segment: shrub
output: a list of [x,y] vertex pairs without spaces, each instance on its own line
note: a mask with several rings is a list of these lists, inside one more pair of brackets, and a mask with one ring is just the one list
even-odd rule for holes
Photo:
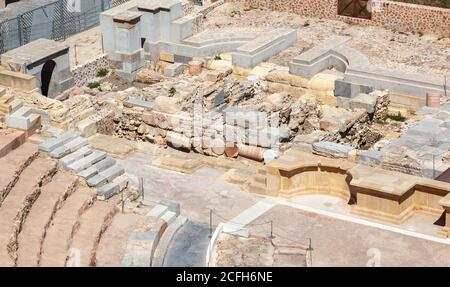
[[177,90],[173,87],[172,86],[169,90],[169,97],[173,97],[175,95],[176,91]]
[[389,114],[385,117],[388,119],[390,119],[394,121],[404,122],[406,120],[406,116],[405,118],[399,111],[397,114]]
[[97,72],[96,76],[99,77],[104,77],[109,74],[107,73],[110,72],[106,69],[102,68],[103,69],[99,69]]
[[98,88],[100,87],[100,83],[98,82],[90,82],[92,83],[88,83],[87,86],[88,88],[93,89]]

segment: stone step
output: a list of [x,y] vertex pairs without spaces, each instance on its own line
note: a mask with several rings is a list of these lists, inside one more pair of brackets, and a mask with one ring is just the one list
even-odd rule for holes
[[267,172],[266,167],[260,167],[262,168],[258,168],[258,174],[266,176],[267,174]]
[[57,211],[48,229],[44,240],[41,246],[41,249],[39,261],[39,266],[48,267],[64,267],[68,251],[69,245],[74,233],[79,226],[79,220],[81,215],[93,205],[97,194],[91,189],[79,189],[67,198],[61,209]]
[[57,163],[51,159],[41,156],[35,159],[22,173],[19,179],[4,200],[0,208],[0,266],[14,266],[15,259],[10,256],[16,248],[15,242],[25,220],[29,209],[33,204],[39,195],[41,185],[46,183],[57,171]]
[[258,174],[256,175],[255,175],[252,177],[255,182],[263,184],[265,187],[266,183],[266,177],[267,176]]
[[75,138],[80,136],[80,133],[73,131],[68,131],[55,138],[50,139],[44,142],[39,145],[39,150],[45,151],[46,152],[50,152],[59,147],[74,139]]
[[175,212],[170,211],[166,211],[161,217],[161,219],[165,221],[167,224],[171,224],[176,218],[177,217],[175,213]]
[[164,267],[164,260],[167,253],[168,248],[170,245],[178,230],[187,222],[187,218],[184,216],[178,216],[166,229],[162,235],[156,248],[152,261],[152,267]]
[[111,182],[104,185],[97,189],[97,193],[98,199],[102,200],[106,200],[119,193],[125,189],[128,185],[129,179],[127,175],[125,174],[121,174],[123,175],[117,177]]
[[0,165],[2,170],[0,173],[0,208],[5,198],[16,183],[20,175],[26,167],[30,165],[33,160],[38,156],[38,150],[36,145],[28,143],[24,143],[24,144],[8,153],[8,154],[0,159]]
[[[71,250],[78,250],[75,252],[79,252],[80,266],[83,267],[95,266],[96,251],[101,238],[103,234],[111,223],[114,216],[117,211],[116,206],[109,202],[96,201],[93,206],[82,215],[80,219],[80,227],[74,236],[71,245]],[[70,267],[70,258],[66,264]]]
[[126,248],[128,236],[139,226],[145,223],[146,217],[141,215],[130,213],[117,213],[115,216],[111,224],[101,238],[96,255],[96,266],[101,267],[120,267]]
[[168,210],[168,207],[167,206],[158,204],[149,211],[146,215],[146,216],[151,217],[159,218],[160,217]]
[[128,237],[126,251],[120,266],[127,267],[150,267],[153,255],[159,241],[168,224],[159,218],[151,217],[146,217],[146,222],[133,231]]
[[65,200],[75,190],[77,183],[77,177],[68,173],[60,172],[55,175],[50,183],[42,187],[41,193],[39,197],[35,202],[27,217],[27,219],[18,238],[17,266],[31,267],[38,266],[38,262],[40,253],[40,249],[46,233],[56,212],[63,206]]
[[27,137],[26,132],[18,130],[17,130],[5,135],[0,135],[0,158],[4,156],[24,143],[27,139]]
[[77,175],[86,179],[91,177],[106,169],[115,165],[116,161],[110,157],[106,157],[106,158],[98,162],[92,166],[84,170],[80,171]]
[[51,157],[59,159],[67,155],[76,151],[82,147],[88,145],[89,143],[87,139],[82,137],[76,137],[63,145],[55,149],[49,153]]
[[59,160],[65,170],[68,170],[68,166],[73,163],[91,154],[92,154],[93,151],[90,146],[83,146],[78,150],[72,153],[67,155]]
[[266,194],[267,193],[267,189],[266,185],[258,182],[253,181],[252,180],[248,186],[248,191],[250,192],[262,194]]
[[92,187],[99,187],[107,183],[112,181],[115,178],[123,174],[124,173],[124,169],[121,165],[117,164],[101,172],[87,180],[87,184]]
[[94,150],[91,154],[75,162],[74,162],[67,167],[68,169],[78,173],[79,172],[88,168],[94,164],[106,158],[107,154],[106,153],[102,151]]

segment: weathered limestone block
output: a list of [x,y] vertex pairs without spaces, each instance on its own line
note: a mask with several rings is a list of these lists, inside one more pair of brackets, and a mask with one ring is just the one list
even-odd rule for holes
[[226,71],[231,70],[232,72],[233,66],[231,62],[232,61],[220,60],[214,60],[210,62],[208,66],[208,69],[215,70],[219,70]]
[[350,151],[354,148],[348,145],[340,144],[339,144],[332,142],[321,141],[312,144],[314,154],[335,158],[347,158]]
[[305,89],[301,87],[297,87],[286,84],[272,82],[268,82],[267,88],[268,92],[273,93],[287,93],[294,96],[299,97],[305,95]]
[[322,106],[322,112],[323,116],[320,120],[320,129],[327,131],[339,131],[343,132],[349,129],[350,127],[364,116],[365,116],[366,112],[365,110],[360,109],[352,111],[344,109],[327,106]]
[[297,75],[290,74],[288,70],[274,70],[269,72],[265,78],[267,81],[281,84],[290,85],[296,87],[298,87],[307,88],[308,80]]
[[183,74],[184,71],[186,67],[184,64],[180,63],[174,63],[164,68],[164,75],[168,77],[175,77],[179,75]]
[[148,84],[154,84],[162,81],[162,76],[158,73],[152,70],[148,69],[141,69],[136,75],[136,81],[141,83]]
[[157,111],[165,113],[172,114],[176,113],[180,109],[177,103],[177,99],[172,97],[160,96],[159,96],[155,99],[153,108],[156,112]]
[[373,95],[365,94],[362,93],[357,95],[349,100],[349,107],[352,109],[364,109],[370,114],[374,113],[377,102],[377,97]]

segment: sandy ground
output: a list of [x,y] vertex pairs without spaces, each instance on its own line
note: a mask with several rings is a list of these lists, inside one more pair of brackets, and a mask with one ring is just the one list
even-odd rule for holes
[[99,26],[93,28],[80,33],[74,35],[62,42],[70,47],[69,51],[70,63],[71,67],[86,63],[89,60],[96,57],[98,55],[102,54],[101,32]]
[[298,40],[296,44],[271,59],[272,62],[285,65],[293,58],[314,45],[333,35],[351,36],[352,40],[347,45],[358,50],[369,57],[371,63],[376,66],[407,71],[417,71],[440,75],[445,74],[450,75],[450,38],[441,38],[431,35],[426,35],[398,32],[376,27],[365,27],[350,25],[340,21],[305,17],[291,13],[262,10],[256,10],[244,11],[243,5],[239,3],[228,3],[219,7],[209,14],[203,25],[203,29],[210,29],[219,33],[226,31],[244,29],[251,31],[269,30],[276,28],[287,28],[298,29]]

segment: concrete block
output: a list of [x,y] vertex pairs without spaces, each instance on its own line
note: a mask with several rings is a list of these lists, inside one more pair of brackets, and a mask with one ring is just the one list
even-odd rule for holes
[[118,164],[115,165],[101,172],[87,180],[88,185],[92,187],[94,187],[92,186],[98,187],[108,182],[110,182],[115,178],[123,174],[124,172],[124,168]]
[[252,68],[273,56],[295,43],[297,39],[297,32],[292,29],[275,29],[270,32],[258,37],[239,47],[236,50],[232,55],[232,64],[244,68]]
[[66,155],[75,151],[84,146],[88,145],[88,140],[85,138],[81,137],[77,137],[50,152],[49,155],[54,158],[61,158]]
[[159,201],[159,203],[168,207],[168,210],[174,212],[178,217],[180,214],[180,204],[176,202],[170,200],[164,199],[163,199]]
[[117,162],[113,159],[109,157],[104,158],[106,159],[101,160],[90,167],[81,171],[76,174],[84,178],[88,178],[93,176],[106,169],[112,166]]
[[184,64],[180,63],[175,63],[168,66],[164,69],[164,75],[168,77],[175,77],[183,73],[185,69],[186,66]]
[[102,186],[101,187],[97,189],[97,194],[99,199],[102,200],[106,200],[125,189],[128,183],[128,178],[125,174],[119,177],[118,177],[111,182]]
[[92,153],[92,149],[88,146],[83,146],[78,150],[72,153],[67,155],[60,159],[61,164],[63,165],[64,169],[67,169],[68,166],[74,162],[75,162]]
[[35,113],[33,109],[26,107],[22,107],[16,111],[5,118],[5,122],[9,127],[23,130],[27,130],[34,126],[40,119],[39,115]]
[[159,204],[152,208],[146,215],[146,216],[150,217],[154,217],[158,218],[162,216],[167,210],[168,212],[168,206]]
[[95,150],[89,155],[73,163],[68,166],[68,169],[72,170],[76,172],[79,172],[89,167],[98,162],[106,157],[106,153],[102,151]]
[[362,93],[364,94],[368,94],[372,92],[373,88],[369,86],[353,83],[350,82],[343,79],[336,79],[335,81],[335,85],[334,96],[336,96],[350,98]]
[[170,211],[166,211],[161,217],[161,219],[165,221],[167,224],[171,224],[176,218],[176,214],[174,212]]
[[60,136],[56,138],[52,139],[50,139],[38,145],[39,150],[46,151],[44,152],[49,152],[61,146],[75,138],[80,136],[80,132],[71,131],[67,131]]

